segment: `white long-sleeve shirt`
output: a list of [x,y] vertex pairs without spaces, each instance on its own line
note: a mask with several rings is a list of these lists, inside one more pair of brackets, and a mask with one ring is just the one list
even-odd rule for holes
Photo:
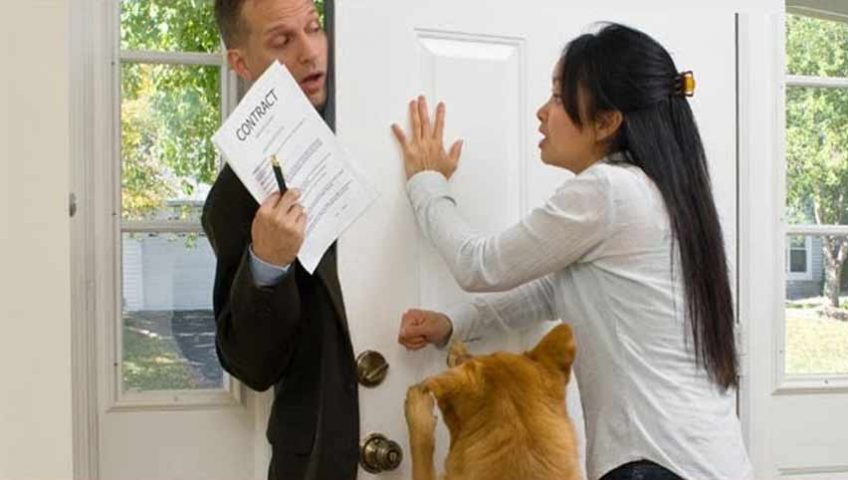
[[420,228],[442,256],[459,284],[468,291],[505,293],[477,297],[473,304],[446,311],[454,324],[454,336],[470,341],[497,327],[516,329],[541,321],[559,319],[573,326],[577,348],[574,370],[580,386],[587,441],[587,470],[589,479],[597,479],[617,466],[641,459],[649,459],[688,479],[745,480],[753,475],[743,442],[733,389],[722,391],[697,364],[684,314],[685,292],[677,255],[672,276],[672,233],[663,200],[654,183],[638,167],[601,161],[565,182],[552,197],[512,227],[494,236],[479,236],[463,219],[443,175],[428,170],[410,178],[407,188]]

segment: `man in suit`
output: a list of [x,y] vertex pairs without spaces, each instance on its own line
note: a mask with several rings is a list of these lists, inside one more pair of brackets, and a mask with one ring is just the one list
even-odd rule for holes
[[[228,165],[222,170],[206,201],[201,222],[217,257],[214,302],[217,327],[216,340],[218,355],[224,369],[253,389],[262,391],[274,386],[275,396],[266,436],[273,447],[269,479],[343,480],[356,478],[359,434],[358,392],[353,354],[337,272],[335,246],[329,249],[312,276],[295,259],[303,242],[306,214],[298,202],[298,193],[291,189],[283,195],[275,194],[258,206]],[[229,66],[248,84],[258,78],[275,59],[286,65],[314,107],[328,119],[328,40],[312,0],[215,0],[216,19],[225,42]]]

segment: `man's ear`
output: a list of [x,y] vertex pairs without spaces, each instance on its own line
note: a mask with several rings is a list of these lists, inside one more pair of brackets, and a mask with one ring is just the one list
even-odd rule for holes
[[232,48],[227,50],[227,60],[230,67],[239,77],[249,84],[254,80],[253,76],[248,67],[245,56],[242,49],[238,48]]
[[527,353],[530,358],[537,362],[560,371],[565,375],[566,381],[570,376],[570,372],[576,353],[576,349],[572,331],[570,326],[566,324],[561,324],[546,334],[533,350]]
[[598,142],[606,142],[612,140],[616,136],[623,122],[623,114],[617,110],[599,112],[594,125],[596,137]]

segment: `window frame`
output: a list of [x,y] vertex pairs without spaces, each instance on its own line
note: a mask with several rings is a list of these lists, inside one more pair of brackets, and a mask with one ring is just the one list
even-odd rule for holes
[[[121,0],[114,0],[108,3],[110,22],[104,33],[108,46],[109,67],[104,72],[104,82],[109,85],[110,94],[100,110],[110,124],[107,149],[98,163],[109,185],[106,200],[99,211],[101,220],[108,224],[109,235],[105,247],[97,252],[98,263],[104,266],[112,280],[104,287],[98,303],[102,305],[99,325],[104,325],[105,337],[100,340],[103,357],[100,368],[105,380],[101,397],[107,399],[106,411],[173,410],[230,406],[243,403],[243,386],[224,371],[223,388],[190,390],[123,391],[123,321],[121,309],[123,274],[122,236],[128,233],[203,234],[202,227],[198,221],[150,220],[125,220],[122,215],[121,96],[122,64],[161,64],[185,66],[212,66],[220,68],[220,117],[222,122],[238,103],[239,83],[237,76],[228,68],[224,43],[218,53],[133,50],[121,49]],[[218,170],[223,166],[220,156],[217,162]]]
[[848,22],[848,6],[839,4],[840,0],[786,0],[787,13],[812,17],[822,19],[835,21]]
[[[773,394],[788,395],[811,393],[848,393],[848,372],[829,374],[790,374],[786,372],[786,337],[785,288],[787,280],[796,280],[789,271],[788,256],[790,245],[789,238],[795,236],[805,236],[810,243],[812,236],[824,236],[829,235],[848,236],[848,225],[793,224],[789,222],[786,213],[786,183],[787,179],[786,148],[786,100],[789,87],[823,88],[828,89],[848,89],[848,77],[821,77],[788,74],[784,58],[779,59],[783,81],[781,108],[778,110],[780,125],[778,136],[780,144],[778,148],[780,161],[778,175],[779,182],[778,189],[780,202],[778,206],[781,220],[781,228],[777,233],[782,235],[784,269],[782,269],[781,290],[785,293],[778,297],[779,305],[775,332],[776,350],[775,373]],[[848,24],[848,16],[838,12],[828,11],[821,0],[788,0],[787,5],[787,14],[799,15]],[[785,48],[786,44],[785,34],[780,36]],[[808,265],[811,261],[811,257],[808,253]]]

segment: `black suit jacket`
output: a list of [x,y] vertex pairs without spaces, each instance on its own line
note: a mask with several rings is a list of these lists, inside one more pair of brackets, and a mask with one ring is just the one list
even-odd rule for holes
[[216,341],[218,356],[225,370],[255,390],[262,391],[274,386],[275,396],[267,431],[273,454],[269,474],[270,479],[354,479],[357,471],[359,428],[358,395],[354,361],[342,295],[337,275],[335,244],[324,256],[313,275],[308,274],[296,260],[278,285],[268,288],[256,287],[250,265],[251,225],[258,205],[229,167],[225,166],[209,194],[203,210],[202,224],[217,258],[214,292],[214,308],[217,326]]

